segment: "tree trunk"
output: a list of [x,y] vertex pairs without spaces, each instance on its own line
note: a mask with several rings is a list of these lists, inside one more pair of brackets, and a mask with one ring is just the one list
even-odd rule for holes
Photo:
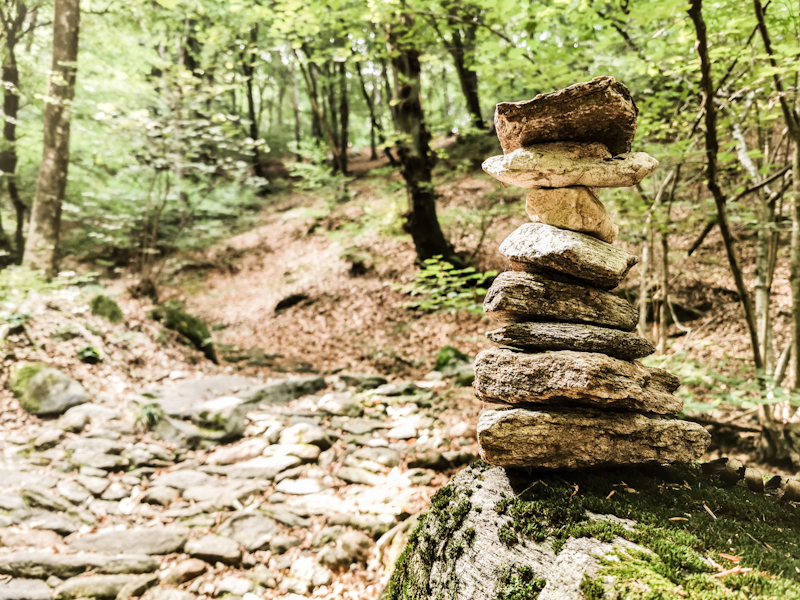
[[467,66],[467,53],[473,51],[477,25],[470,25],[465,27],[463,32],[458,28],[452,28],[452,42],[450,49],[463,94],[466,102],[466,107],[471,119],[473,127],[480,129],[485,129],[481,111],[478,90],[478,82],[477,73]]
[[661,239],[661,256],[662,260],[661,269],[661,295],[659,307],[659,316],[658,341],[656,353],[660,356],[665,356],[667,349],[667,324],[669,309],[669,262],[668,258],[669,254],[668,237],[666,230],[662,230],[660,235]]
[[422,261],[437,255],[451,257],[453,250],[442,232],[436,213],[436,195],[432,180],[432,171],[434,160],[429,144],[430,138],[421,101],[421,68],[418,49],[412,44],[413,17],[403,13],[388,30],[387,43],[394,73],[395,104],[393,113],[395,128],[400,137],[397,147],[408,196],[409,208],[404,229],[412,236],[418,259]]
[[369,111],[371,123],[371,160],[377,160],[376,135],[383,148],[385,154],[389,160],[392,166],[397,166],[397,162],[389,149],[385,144],[385,137],[381,126],[377,118],[375,101],[374,96],[375,89],[373,86],[373,94],[371,95],[366,88],[365,82],[360,64],[356,62],[356,70],[359,77],[362,93]]
[[255,143],[259,138],[258,122],[256,112],[254,93],[254,84],[255,62],[253,53],[250,50],[256,46],[258,39],[258,25],[256,24],[250,28],[250,45],[245,49],[240,52],[243,73],[245,77],[246,84],[247,106],[249,125],[248,135],[254,141],[253,150],[253,171],[256,176],[261,178],[265,178],[265,174],[261,160],[260,153],[258,147]]
[[54,275],[57,269],[59,234],[62,203],[66,186],[69,161],[70,111],[74,95],[77,67],[80,11],[79,0],[54,0],[52,63],[45,102],[43,122],[44,126],[43,153],[31,215],[30,227],[23,260],[25,266]]
[[[294,117],[294,127],[295,141],[299,151],[301,141],[301,131],[299,89],[296,71],[293,64],[291,69],[292,87],[292,102]],[[301,161],[301,156],[297,153],[296,159]]]
[[340,95],[339,102],[340,133],[339,138],[340,143],[339,164],[340,171],[344,175],[348,175],[348,153],[349,131],[349,109],[347,87],[346,62],[338,63],[339,77],[339,91]]

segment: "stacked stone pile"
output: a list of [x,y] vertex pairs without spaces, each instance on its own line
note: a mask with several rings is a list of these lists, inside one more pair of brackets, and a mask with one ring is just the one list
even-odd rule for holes
[[634,186],[655,169],[659,162],[645,153],[630,152],[638,110],[626,87],[611,77],[601,77],[523,102],[498,104],[495,119],[498,135],[505,154],[487,159],[482,168],[504,183],[529,189],[526,208],[531,220],[512,233],[499,248],[512,268],[498,276],[486,296],[484,312],[506,325],[486,334],[489,339],[501,346],[480,352],[475,363],[475,393],[480,400],[506,406],[482,412],[477,428],[482,457],[494,465],[554,469],[654,463],[687,462],[700,458],[711,438],[701,426],[671,417],[682,411],[682,402],[673,395],[681,381],[662,369],[645,367],[635,360],[654,353],[653,344],[633,333],[638,314],[630,303],[611,292],[639,260],[633,254],[611,245],[619,233],[598,196],[598,188]]

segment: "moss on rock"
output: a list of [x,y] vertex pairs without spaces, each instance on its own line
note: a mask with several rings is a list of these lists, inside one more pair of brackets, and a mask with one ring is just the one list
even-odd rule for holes
[[[552,597],[560,565],[570,565],[561,548],[574,552],[576,540],[587,539],[606,548],[585,572],[572,573],[572,587],[562,585],[561,598],[657,598],[734,599],[800,598],[800,513],[796,507],[751,492],[743,485],[722,489],[696,465],[529,474],[491,467],[479,462],[462,472],[435,497],[428,512],[410,538],[383,596],[388,600],[510,598]],[[450,548],[468,539],[474,546],[461,560]],[[477,505],[462,519],[455,518],[465,500]]]
[[13,366],[10,372],[9,379],[9,386],[12,392],[26,411],[33,414],[37,413],[41,407],[40,402],[31,396],[29,392],[29,385],[31,381],[46,365],[39,363],[28,363]]
[[80,383],[57,370],[40,363],[22,363],[12,367],[9,376],[9,387],[27,412],[41,416],[49,416],[61,414],[72,407],[89,401],[89,396]]
[[90,300],[89,304],[92,314],[103,317],[112,323],[119,323],[123,321],[124,315],[117,302],[113,298],[100,294],[95,296]]
[[176,303],[168,302],[157,307],[150,312],[151,317],[161,322],[166,328],[174,330],[188,340],[191,344],[202,352],[210,361],[219,364],[209,328],[204,321],[184,311]]

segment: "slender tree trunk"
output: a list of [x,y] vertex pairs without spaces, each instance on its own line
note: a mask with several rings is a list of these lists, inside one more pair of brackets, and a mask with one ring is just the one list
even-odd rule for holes
[[481,111],[478,90],[478,82],[477,73],[467,66],[467,53],[472,51],[474,47],[477,25],[467,25],[463,31],[459,28],[452,28],[452,42],[450,50],[465,100],[467,110],[470,116],[473,127],[480,129],[485,129]]
[[26,205],[21,199],[16,182],[16,170],[18,159],[16,147],[16,127],[19,110],[19,74],[15,54],[15,49],[18,31],[14,28],[6,33],[6,56],[2,66],[4,123],[3,128],[3,148],[0,152],[0,168],[7,183],[9,197],[16,213],[16,225],[14,239],[14,246],[13,263],[21,263],[25,243],[24,234]]
[[54,275],[57,269],[59,235],[62,203],[66,186],[69,161],[70,111],[74,94],[77,69],[80,11],[79,0],[54,0],[52,64],[45,101],[43,122],[44,126],[43,153],[31,215],[30,227],[23,260],[25,266]]
[[[246,86],[247,106],[249,125],[248,135],[255,143],[260,137],[258,127],[254,94],[254,85],[255,63],[254,56],[251,50],[256,47],[258,40],[258,24],[254,24],[249,31],[250,45],[245,49],[240,52],[243,73],[245,78]],[[254,142],[253,151],[253,171],[256,176],[265,179],[265,175],[258,147]]]
[[430,138],[421,101],[421,68],[418,49],[412,43],[413,18],[408,14],[400,14],[388,31],[387,44],[392,62],[396,102],[393,113],[395,128],[400,137],[397,147],[409,201],[409,207],[405,229],[411,234],[419,261],[438,255],[449,257],[453,254],[452,247],[445,238],[439,224],[436,212],[436,195],[432,181],[433,155],[429,144]]
[[658,339],[657,354],[665,357],[667,349],[667,325],[669,310],[669,257],[668,234],[665,228],[660,234],[662,263],[661,266],[661,295],[659,309],[659,316]]
[[360,64],[356,62],[356,69],[360,82],[361,90],[369,111],[371,123],[371,160],[377,160],[376,135],[383,148],[385,154],[389,160],[392,166],[397,166],[397,162],[390,150],[385,144],[386,140],[381,126],[377,118],[374,94],[375,90],[375,86],[373,86],[373,94],[371,95],[367,90]]
[[649,274],[651,259],[652,233],[650,224],[651,214],[645,227],[641,262],[639,266],[640,280],[639,303],[639,318],[637,330],[641,337],[647,337],[647,326],[649,287]]
[[[292,88],[292,102],[294,117],[294,128],[295,140],[298,150],[301,142],[301,130],[300,111],[299,88],[296,71],[293,64],[291,68]],[[297,160],[302,159],[298,153]]]
[[702,0],[692,0],[688,13],[696,29],[697,41],[696,48],[700,62],[701,78],[701,86],[705,111],[705,141],[707,161],[706,177],[708,187],[714,198],[718,220],[729,264],[737,289],[748,329],[755,366],[758,371],[762,371],[763,367],[756,325],[749,294],[744,281],[728,219],[725,197],[717,181],[717,154],[718,150],[717,127],[717,111],[714,99],[714,88],[712,78],[706,27],[702,12]]
[[340,131],[340,147],[339,164],[342,175],[348,175],[348,153],[349,131],[349,111],[346,64],[345,62],[338,63],[339,77],[339,90],[340,94],[339,103]]

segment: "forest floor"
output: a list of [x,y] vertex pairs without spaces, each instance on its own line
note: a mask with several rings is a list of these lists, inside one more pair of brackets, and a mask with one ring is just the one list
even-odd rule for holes
[[[425,313],[404,308],[410,297],[396,287],[414,282],[414,246],[397,225],[406,200],[401,175],[363,156],[352,161],[355,177],[345,193],[286,186],[270,198],[258,227],[171,261],[160,300],[175,299],[209,323],[222,361],[216,366],[147,316],[152,304],[126,295],[132,276],[102,282],[117,297],[126,319],[113,325],[90,313],[86,301],[98,288],[71,287],[29,295],[15,310],[33,316],[23,332],[6,336],[2,384],[11,365],[30,360],[48,363],[81,382],[95,401],[89,414],[79,406],[57,421],[27,414],[5,386],[0,392],[0,574],[0,590],[34,580],[29,597],[78,597],[90,576],[79,571],[104,572],[92,564],[31,575],[11,559],[20,551],[71,554],[83,547],[110,554],[114,533],[127,528],[147,535],[156,563],[132,568],[103,585],[128,586],[127,597],[179,600],[227,595],[244,598],[377,598],[412,515],[424,510],[432,494],[477,453],[474,428],[481,408],[469,387],[433,371],[439,351],[448,344],[471,356],[490,345],[483,334],[494,325],[479,312]],[[695,254],[685,256],[693,235],[672,239],[674,302],[694,318],[670,327],[669,355],[649,360],[685,378],[682,394],[690,408],[722,398],[739,406],[720,406],[709,413],[715,420],[735,418],[742,429],[753,425],[755,416],[738,392],[752,380],[747,334],[716,230]],[[474,167],[480,161],[454,151],[439,171],[440,218],[457,251],[473,257],[478,271],[505,269],[498,244],[526,218],[521,190],[505,190]],[[192,408],[217,395],[248,399],[243,441],[196,445],[176,434],[165,442],[140,425],[148,402],[161,405],[164,423],[186,428]],[[788,270],[782,248],[775,277],[774,312],[776,348],[782,348],[788,338]],[[724,453],[754,464],[756,433],[737,431],[734,445],[723,439],[706,458]],[[100,351],[102,361],[91,366],[76,359],[78,348],[88,343]],[[620,289],[632,294],[639,284],[635,267]],[[738,231],[745,243],[743,264],[753,263],[746,231]],[[760,465],[767,473],[781,474],[774,466]]]

